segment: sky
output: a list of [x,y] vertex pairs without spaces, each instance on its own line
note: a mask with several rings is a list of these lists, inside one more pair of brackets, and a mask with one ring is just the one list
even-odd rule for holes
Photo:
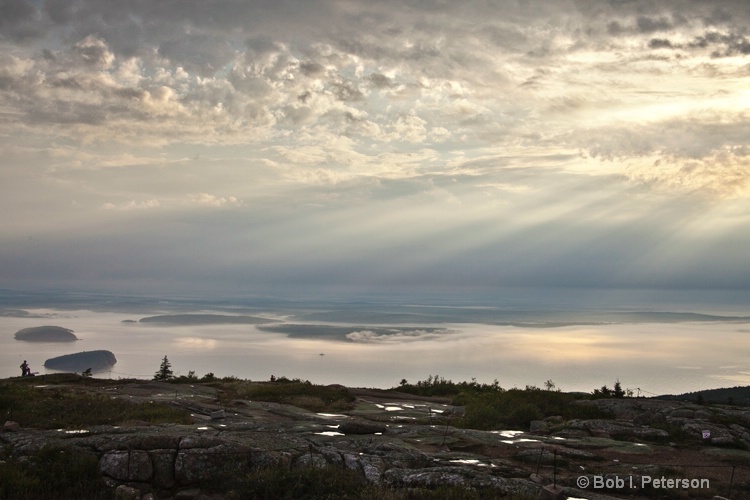
[[277,289],[454,290],[505,287],[554,287],[748,290],[750,283],[750,9],[748,1],[644,0],[469,0],[460,2],[416,0],[131,0],[0,0],[0,282],[4,288],[33,289],[59,288],[188,293],[253,293]]

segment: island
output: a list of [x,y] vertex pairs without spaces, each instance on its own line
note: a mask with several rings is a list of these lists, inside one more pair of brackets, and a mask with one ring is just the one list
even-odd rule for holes
[[94,350],[65,355],[60,356],[48,359],[44,362],[44,367],[48,369],[60,371],[81,372],[90,369],[94,372],[108,370],[117,362],[116,358],[112,352],[107,350]]
[[167,315],[160,315],[141,318],[140,323],[153,323],[163,325],[181,326],[190,325],[208,325],[231,324],[261,324],[274,322],[274,320],[253,316],[213,314],[171,314]]
[[15,333],[14,338],[18,340],[30,342],[74,342],[78,339],[71,329],[64,328],[59,326],[40,326],[21,329]]

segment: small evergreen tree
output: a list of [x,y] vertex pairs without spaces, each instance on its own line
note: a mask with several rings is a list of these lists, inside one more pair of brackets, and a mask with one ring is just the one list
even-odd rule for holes
[[168,359],[166,355],[165,355],[161,363],[159,370],[155,374],[153,380],[164,381],[170,380],[175,377],[171,368],[171,364]]
[[621,387],[621,385],[619,379],[615,383],[612,395],[617,398],[623,398],[625,395],[625,393]]
[[610,397],[612,393],[612,390],[605,385],[598,389],[594,389],[593,393],[594,397],[598,398],[605,397]]

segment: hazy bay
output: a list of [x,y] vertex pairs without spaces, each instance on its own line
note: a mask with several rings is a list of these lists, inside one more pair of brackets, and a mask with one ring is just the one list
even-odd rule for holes
[[[8,309],[0,321],[0,377],[19,376],[18,365],[26,358],[34,371],[45,372],[42,366],[47,358],[85,350],[110,349],[119,360],[112,370],[95,376],[115,378],[151,378],[166,354],[176,374],[196,373],[264,380],[272,375],[305,378],[317,383],[344,383],[350,386],[395,387],[403,377],[412,382],[437,374],[455,380],[499,381],[502,387],[541,386],[550,378],[563,390],[590,391],[619,379],[624,387],[646,395],[689,391],[708,388],[750,384],[750,366],[744,341],[750,331],[750,322],[739,307],[728,311],[705,310],[696,313],[596,309],[536,307],[520,304],[509,307],[389,303],[381,301],[361,302],[300,302],[267,301],[200,309],[198,303],[129,303],[122,301],[92,303],[90,308],[30,307],[14,312]],[[31,344],[12,339],[17,330],[49,323],[73,330],[80,340],[72,346],[44,342]],[[174,322],[140,321],[156,314],[180,314]]]

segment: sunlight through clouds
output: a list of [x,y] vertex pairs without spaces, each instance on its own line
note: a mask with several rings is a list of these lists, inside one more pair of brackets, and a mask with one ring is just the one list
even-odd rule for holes
[[178,347],[189,350],[212,350],[216,348],[218,344],[218,340],[198,337],[182,337],[175,340]]
[[0,24],[0,208],[14,217],[1,231],[0,276],[8,286],[48,280],[51,262],[58,271],[49,286],[111,285],[111,271],[127,259],[131,276],[119,272],[118,288],[148,281],[177,289],[188,287],[240,290],[278,285],[363,286],[548,286],[745,288],[750,280],[748,260],[738,249],[750,246],[750,163],[748,11],[741,2],[543,0],[453,3],[315,1],[288,8],[282,3],[231,0],[163,2],[153,5],[85,0],[70,4],[61,18],[50,1],[17,0],[11,8],[18,22]]

